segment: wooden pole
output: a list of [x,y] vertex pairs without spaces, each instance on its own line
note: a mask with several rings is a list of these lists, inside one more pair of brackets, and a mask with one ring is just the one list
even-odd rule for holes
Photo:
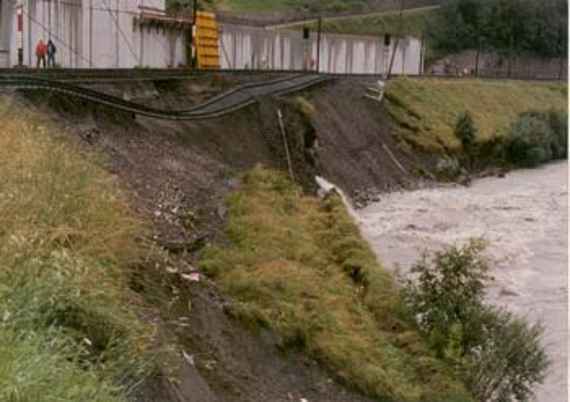
[[90,67],[93,67],[93,3],[92,5],[93,0],[90,0],[89,3],[89,39],[88,37],[89,43],[89,61]]
[[321,43],[322,23],[322,17],[319,17],[318,22],[318,27],[317,46],[317,59],[316,70],[318,74],[320,71],[320,59],[321,51],[320,53]]
[[478,41],[478,45],[476,54],[475,69],[475,76],[478,77],[479,75],[479,64],[481,48],[481,39],[479,36]]
[[282,113],[280,109],[279,108],[277,112],[279,123],[280,129],[282,134],[286,156],[287,161],[288,165],[288,169],[291,180],[295,180],[292,164],[289,148],[285,129],[283,119]]
[[395,56],[397,52],[401,36],[403,32],[403,16],[404,4],[404,0],[400,0],[400,8],[399,19],[400,19],[398,36],[395,43],[393,52],[391,58],[388,73],[386,79],[390,79],[391,77]]
[[192,68],[196,68],[197,64],[197,58],[196,35],[196,31],[197,33],[196,26],[197,20],[198,4],[198,0],[194,0],[193,3],[193,16],[192,20],[191,39],[192,51],[191,60],[191,64]]

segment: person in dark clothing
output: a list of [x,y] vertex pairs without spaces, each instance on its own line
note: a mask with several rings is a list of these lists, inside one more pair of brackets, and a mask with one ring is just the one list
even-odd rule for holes
[[55,45],[51,39],[48,41],[47,48],[47,53],[48,59],[47,61],[48,67],[55,67],[55,55],[57,51],[57,49]]

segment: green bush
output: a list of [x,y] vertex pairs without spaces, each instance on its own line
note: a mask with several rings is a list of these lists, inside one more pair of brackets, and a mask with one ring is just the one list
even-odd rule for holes
[[568,155],[568,113],[565,111],[558,111],[552,110],[547,113],[546,117],[547,119],[553,134],[553,154],[556,159],[567,159]]
[[534,167],[554,159],[563,153],[561,141],[551,127],[548,114],[539,112],[527,112],[520,115],[519,119],[512,125],[509,137],[509,143],[507,147],[507,157],[510,162],[518,166],[530,167]]
[[474,122],[472,117],[469,111],[464,111],[466,112],[460,114],[456,122],[455,131],[455,136],[461,141],[464,151],[469,154],[474,146],[477,133],[477,129]]
[[482,242],[473,240],[464,247],[452,247],[446,250],[437,252],[431,257],[426,254],[412,269],[413,278],[407,278],[402,293],[411,314],[415,317],[421,332],[437,355],[455,367],[457,375],[462,378],[469,391],[480,401],[496,402],[527,401],[532,395],[533,386],[543,380],[549,362],[540,341],[543,331],[540,325],[531,325],[507,312],[484,304],[485,286],[490,279],[488,261],[481,255],[486,245]]

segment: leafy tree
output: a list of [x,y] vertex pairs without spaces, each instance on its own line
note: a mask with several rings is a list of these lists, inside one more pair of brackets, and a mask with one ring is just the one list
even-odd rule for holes
[[545,351],[540,342],[543,330],[539,324],[532,325],[506,311],[489,306],[484,303],[485,288],[490,278],[488,261],[482,255],[486,244],[479,240],[473,240],[463,247],[454,247],[435,253],[431,256],[425,255],[413,267],[411,276],[405,282],[403,298],[420,329],[437,356],[451,363],[459,376],[477,400],[489,402],[504,402],[529,401],[533,394],[533,386],[542,382],[549,364]]
[[450,52],[456,52],[464,49],[475,48],[482,43],[487,46],[504,54],[530,52],[541,56],[554,57],[564,57],[567,51],[568,37],[568,0],[547,0],[539,2],[535,0],[448,0],[443,6],[440,23],[432,27],[428,33],[434,43],[436,48]]

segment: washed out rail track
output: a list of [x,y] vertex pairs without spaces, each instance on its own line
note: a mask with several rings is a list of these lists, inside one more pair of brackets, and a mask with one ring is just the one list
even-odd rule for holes
[[185,121],[217,118],[231,113],[256,103],[261,98],[267,96],[280,96],[303,90],[328,81],[330,77],[312,74],[290,75],[266,81],[240,85],[235,88],[215,97],[204,103],[186,110],[161,110],[129,101],[85,87],[78,86],[52,79],[38,78],[26,75],[11,75],[0,75],[0,88],[9,88],[26,91],[44,91],[71,96],[109,107],[116,110],[142,116],[160,119]]

